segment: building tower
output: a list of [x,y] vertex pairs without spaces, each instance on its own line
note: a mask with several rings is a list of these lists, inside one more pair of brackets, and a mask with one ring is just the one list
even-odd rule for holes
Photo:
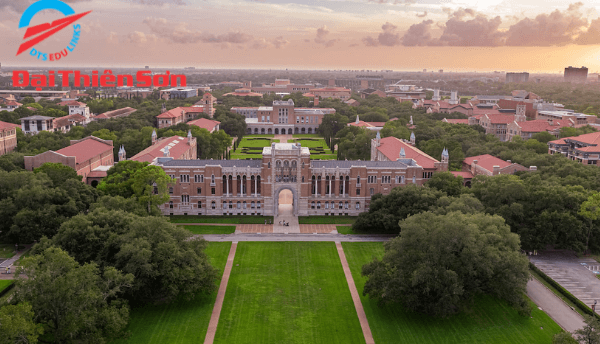
[[377,131],[376,136],[376,138],[371,140],[371,161],[378,161],[378,156],[377,147],[379,147],[381,138],[380,133],[381,132]]
[[358,126],[360,119],[359,121],[359,116],[358,114],[355,121],[355,125],[356,123]]
[[155,128],[152,133],[152,145],[154,145],[157,141],[157,136]]
[[410,121],[409,122],[410,126],[413,126],[414,124],[412,114],[410,117]]
[[404,148],[402,147],[400,151],[400,154],[399,155],[401,159],[407,158],[406,157],[406,156]]
[[432,99],[432,101],[439,101],[441,100],[440,95],[440,90],[438,89],[434,89],[434,93]]
[[161,112],[161,114],[167,112],[166,105],[164,102],[162,105]]
[[168,144],[167,147],[166,145],[163,152],[164,157],[169,157],[170,155],[169,148]]
[[451,91],[451,97],[448,103],[451,105],[455,105],[459,103],[458,98],[458,96],[457,91]]
[[526,120],[526,105],[524,104],[520,104],[516,106],[516,110],[515,121],[518,122],[525,122]]
[[118,155],[119,161],[119,162],[128,160],[126,158],[126,152],[123,145],[120,148]]
[[410,144],[413,146],[415,146],[416,142],[416,138],[415,137],[414,132],[411,132],[410,140]]
[[192,138],[191,130],[188,130],[187,139],[188,139],[188,143],[191,143],[193,136]]
[[448,163],[449,159],[449,154],[447,148],[444,147],[441,158],[441,161],[444,163]]

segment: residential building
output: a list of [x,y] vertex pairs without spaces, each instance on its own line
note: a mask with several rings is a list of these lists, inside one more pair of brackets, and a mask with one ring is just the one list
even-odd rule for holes
[[50,150],[35,156],[25,156],[25,168],[30,171],[41,166],[45,163],[59,163],[72,168],[83,177],[83,182],[87,183],[93,186],[97,185],[99,179],[106,175],[107,169],[114,165],[113,150],[113,144],[112,140],[103,140],[93,136],[89,136],[80,140],[71,140],[69,146],[57,151]]
[[349,99],[343,102],[346,104],[355,107],[360,106],[360,102],[356,101],[358,100],[353,99]]
[[583,83],[587,81],[588,73],[588,68],[584,66],[580,68],[570,66],[564,69],[564,81],[567,82]]
[[12,100],[7,100],[9,101],[1,101],[0,104],[0,111],[7,111],[11,112],[18,108],[22,106],[23,104],[20,103]]
[[11,153],[15,149],[17,145],[17,139],[16,128],[19,127],[17,124],[9,123],[0,121],[0,155]]
[[531,121],[516,122],[509,123],[507,127],[508,131],[507,136],[507,141],[510,141],[513,137],[518,136],[525,140],[531,139],[536,134],[542,132],[548,132],[557,137],[559,136],[561,127],[573,127],[574,125],[573,120],[556,120],[551,123],[546,120],[533,120]]
[[479,118],[479,125],[486,129],[486,134],[490,134],[494,135],[500,139],[500,141],[508,141],[509,137],[508,132],[508,125],[513,122],[525,122],[526,119],[524,113],[517,115],[495,114],[485,114]]
[[568,137],[548,142],[549,150],[549,154],[562,154],[568,158],[577,162],[590,165],[599,165],[600,155],[600,132],[596,132],[573,137]]
[[184,123],[194,119],[200,115],[198,114],[204,113],[205,108],[203,106],[185,107],[179,107],[166,111],[166,108],[163,103],[163,109],[161,114],[157,116],[157,124],[159,129],[176,125],[180,123]]
[[518,171],[522,171],[535,170],[535,166],[529,169],[519,164],[510,162],[510,160],[506,161],[490,155],[488,153],[483,155],[475,156],[464,159],[462,166],[462,172],[470,172],[473,176],[482,175],[493,176],[501,174],[513,174]]
[[230,111],[246,116],[247,134],[292,134],[315,133],[325,114],[332,114],[337,111],[332,108],[295,108],[293,100],[291,99],[285,101],[273,101],[273,106],[249,107],[233,107]]
[[53,132],[59,132],[66,133],[70,131],[74,126],[82,126],[87,123],[87,119],[81,114],[77,113],[53,119]]
[[[158,139],[155,129],[152,134],[152,145],[135,155],[129,160],[133,160],[143,162],[152,162],[159,157],[170,157],[179,160],[193,160],[197,159],[197,145],[196,138],[193,137],[189,130],[187,138],[176,136]],[[124,159],[126,158],[124,150],[122,151],[123,157],[120,153],[120,159]]]
[[200,118],[195,120],[188,122],[188,125],[192,126],[193,125],[207,130],[211,133],[212,133],[219,130],[220,128],[219,129],[220,122],[215,120],[212,120],[204,118]]
[[564,110],[560,111],[538,111],[538,119],[546,120],[550,122],[558,120],[559,121],[567,121],[572,120],[576,127],[597,123],[597,117],[593,115],[589,115],[580,113],[576,113],[572,111],[568,110]]
[[393,188],[413,184],[422,185],[429,176],[424,174],[423,167],[410,157],[388,161],[311,161],[309,149],[298,144],[286,143],[274,143],[269,147],[264,147],[261,160],[177,160],[170,157],[159,157],[152,163],[163,168],[165,172],[177,181],[169,187],[170,200],[160,207],[164,215],[279,215],[279,196],[282,191],[289,190],[293,196],[293,214],[302,216],[321,215],[357,215],[362,212],[368,210],[372,196],[376,194],[389,194]]
[[523,73],[506,73],[506,78],[505,82],[508,83],[524,83],[528,82],[529,77],[529,73],[525,72],[521,72]]
[[83,124],[87,124],[90,120],[91,115],[89,107],[84,103],[73,100],[68,100],[70,101],[66,101],[58,103],[59,106],[68,106],[69,110],[69,115],[79,114],[85,118],[85,123]]
[[20,119],[21,121],[21,128],[24,134],[36,134],[42,131],[54,131],[53,123],[54,119],[53,117],[49,117],[38,115],[26,117]]

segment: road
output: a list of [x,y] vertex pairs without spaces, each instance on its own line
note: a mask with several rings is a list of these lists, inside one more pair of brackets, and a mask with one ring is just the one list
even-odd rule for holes
[[581,328],[585,325],[582,316],[571,308],[551,291],[535,278],[534,278],[527,283],[527,294],[533,302],[537,305],[553,319],[558,324],[566,331],[571,332]]

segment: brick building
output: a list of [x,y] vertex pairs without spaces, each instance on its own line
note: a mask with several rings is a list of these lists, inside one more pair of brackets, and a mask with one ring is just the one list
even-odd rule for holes
[[17,141],[16,128],[19,127],[17,124],[14,124],[0,121],[0,155],[11,153],[15,149],[17,145]]
[[114,162],[113,155],[113,144],[112,140],[103,140],[93,136],[89,136],[80,140],[71,140],[69,146],[57,151],[49,151],[33,156],[25,156],[25,168],[30,171],[41,166],[43,163],[60,163],[74,169],[78,175],[83,176],[83,182],[90,184],[106,176],[107,167],[113,166]]
[[[178,160],[171,157],[159,157],[152,163],[163,168],[177,182],[169,187],[171,200],[160,207],[163,214],[204,215],[278,215],[279,193],[285,190],[291,191],[293,198],[293,214],[305,216],[312,215],[356,215],[368,209],[372,196],[379,193],[389,194],[394,187],[416,184],[421,185],[431,176],[415,159],[408,157],[382,161],[311,161],[309,149],[298,144],[284,143],[274,143],[269,147],[264,147],[262,160]],[[441,170],[447,169],[447,153],[442,162],[437,162],[437,167]],[[414,147],[409,154],[420,160],[430,160],[412,152]]]
[[185,107],[178,107],[167,111],[165,106],[163,103],[163,109],[161,114],[157,116],[157,124],[159,129],[176,125],[182,123],[188,122],[194,119],[204,112],[205,108],[203,106]]
[[[152,145],[130,158],[132,160],[143,162],[152,162],[159,157],[171,157],[174,159],[184,160],[197,159],[197,140],[192,136],[190,131],[188,131],[188,137],[184,138],[180,136],[175,136],[158,139],[155,129],[152,134]],[[124,147],[123,150],[119,152],[119,161],[126,160],[126,153]]]
[[21,121],[21,128],[24,134],[36,134],[42,131],[54,131],[53,123],[55,118],[45,116],[37,115],[26,117],[20,119]]
[[219,130],[220,128],[220,122],[215,120],[212,120],[204,118],[199,118],[199,119],[188,122],[188,125],[192,126],[193,125],[207,130],[211,133],[212,133]]
[[599,165],[600,155],[600,132],[596,132],[573,137],[568,137],[548,142],[549,150],[549,154],[562,154],[568,158],[577,162],[590,165]]

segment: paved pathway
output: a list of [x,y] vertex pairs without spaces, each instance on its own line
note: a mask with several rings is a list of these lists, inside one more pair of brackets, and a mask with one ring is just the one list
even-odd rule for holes
[[[16,268],[14,264],[19,258],[29,250],[32,245],[25,245],[26,248],[21,250],[16,254],[12,257],[0,263],[0,279],[14,279],[14,275]],[[10,273],[6,275],[6,267],[10,267]]]
[[357,290],[342,246],[339,240],[336,244],[337,249],[342,265],[343,269],[351,294],[359,320],[363,333],[365,338],[366,344],[375,344],[368,322],[367,318],[365,313]]
[[582,316],[578,313],[570,308],[566,303],[535,278],[534,278],[527,283],[527,294],[533,302],[545,312],[558,324],[566,331],[571,332],[581,328],[585,325]]
[[269,241],[278,242],[295,241],[306,242],[313,241],[336,242],[384,242],[396,236],[393,235],[352,235],[330,234],[253,234],[240,233],[236,234],[217,234],[195,235],[198,236],[202,236],[206,241],[223,242],[258,241]]
[[[290,202],[290,204],[279,204],[279,208],[278,215],[274,219],[273,229],[273,233],[300,233],[300,226],[298,221],[298,217],[293,214],[293,206]],[[290,225],[284,226],[279,224],[279,223],[284,221]]]
[[213,310],[206,335],[204,342],[204,344],[212,344],[214,340],[217,329],[218,324],[228,282],[232,268],[237,246],[237,242],[233,242],[230,251],[220,284],[218,292]]

